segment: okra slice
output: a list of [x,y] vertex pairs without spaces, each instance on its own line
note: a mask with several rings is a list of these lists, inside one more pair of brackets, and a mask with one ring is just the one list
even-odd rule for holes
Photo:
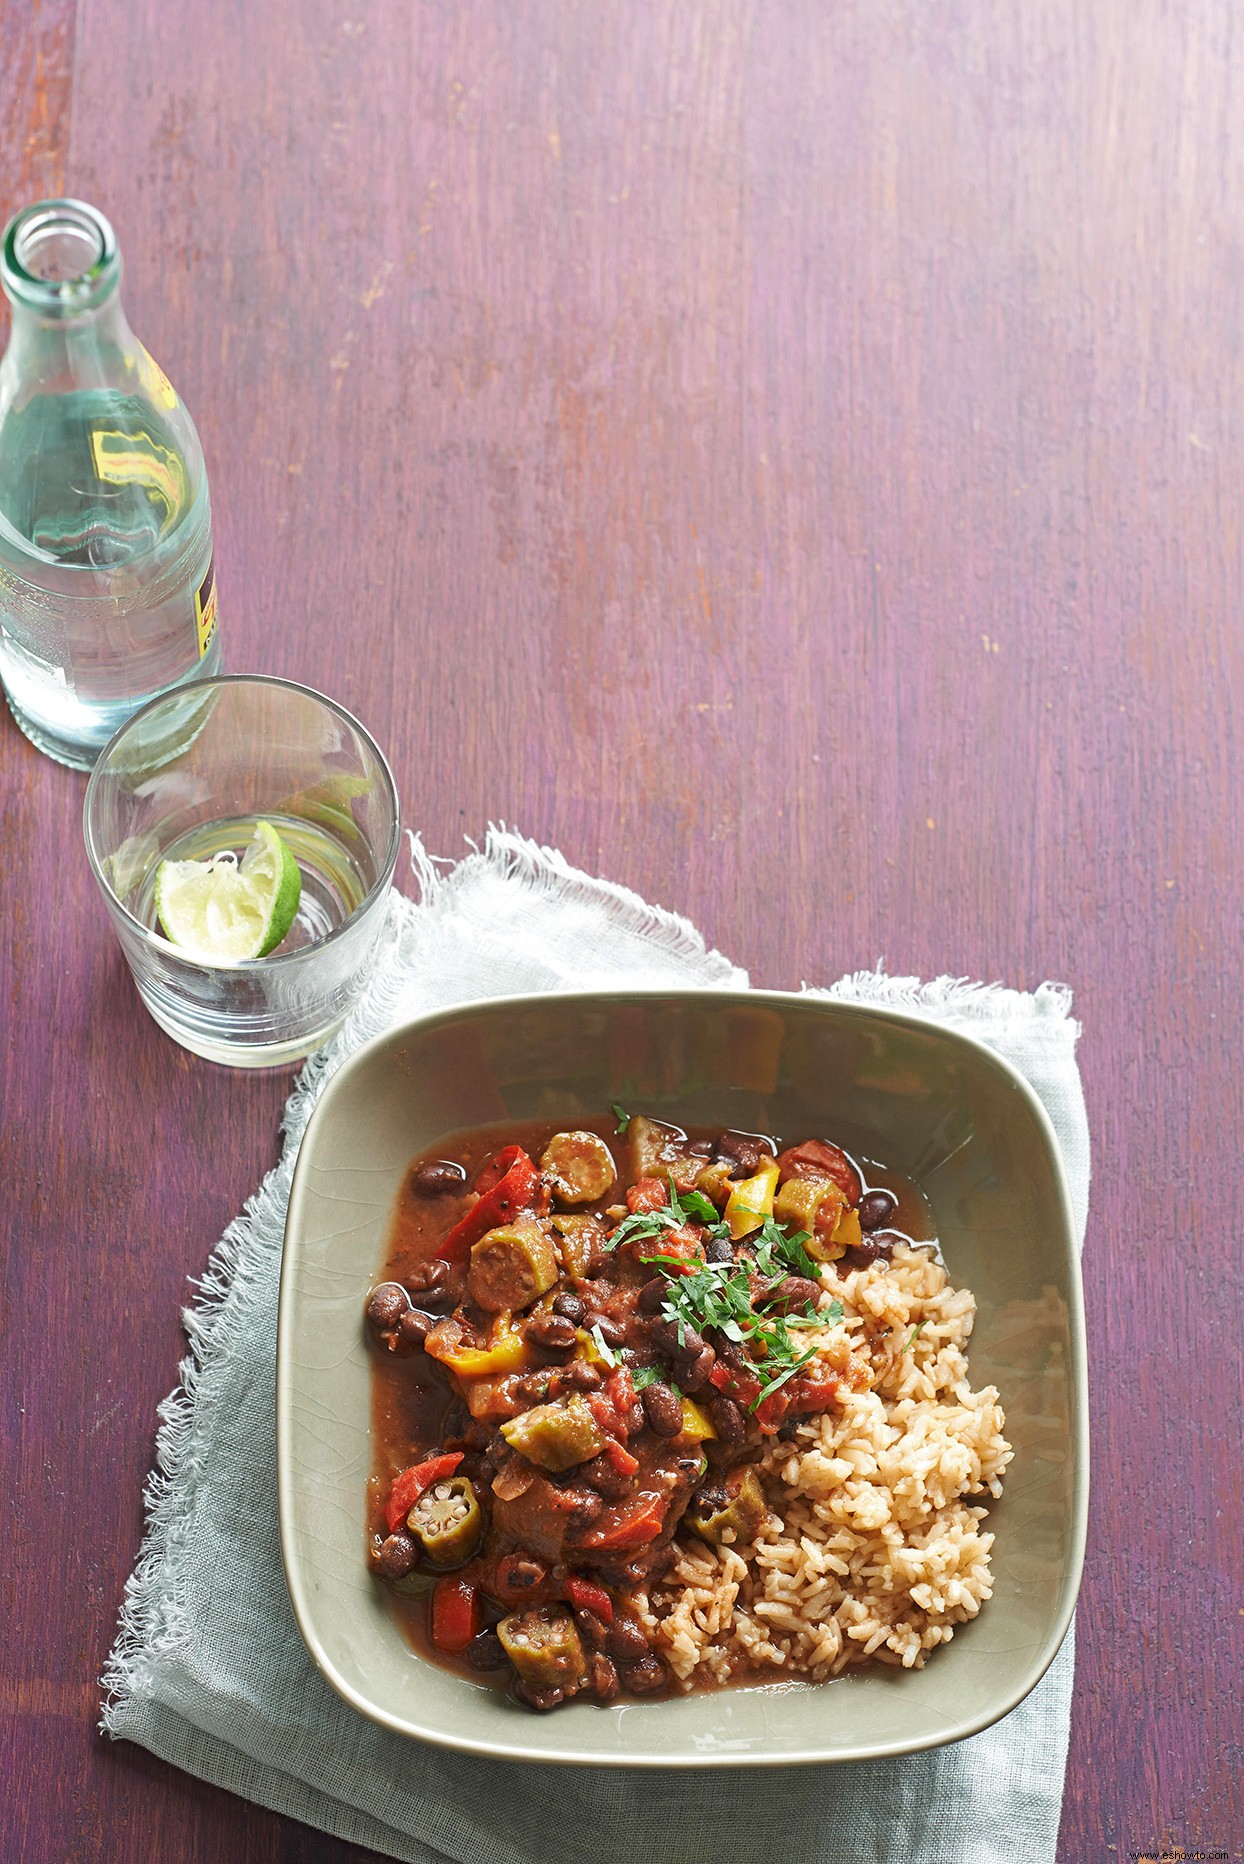
[[764,1494],[754,1469],[748,1467],[730,1481],[700,1492],[693,1500],[685,1518],[687,1527],[710,1544],[739,1544],[752,1539],[768,1513]]
[[557,1473],[591,1459],[603,1450],[605,1443],[604,1433],[582,1396],[576,1393],[563,1401],[538,1405],[501,1425],[501,1433],[512,1448],[542,1468]]
[[466,1288],[474,1302],[487,1312],[521,1312],[556,1284],[561,1271],[555,1246],[536,1219],[518,1219],[512,1224],[491,1229],[472,1246]]
[[533,1688],[568,1687],[582,1681],[586,1671],[584,1651],[577,1627],[568,1612],[556,1607],[544,1607],[515,1612],[502,1619],[495,1629],[512,1664],[524,1682]]
[[605,1196],[615,1181],[616,1175],[612,1156],[606,1143],[595,1134],[585,1131],[569,1131],[553,1135],[540,1161],[541,1171],[552,1180],[552,1191],[560,1203],[574,1205],[594,1202]]
[[462,1565],[477,1551],[483,1532],[483,1520],[473,1485],[467,1477],[453,1476],[435,1484],[419,1498],[408,1514],[407,1529],[420,1542],[426,1556],[432,1564],[441,1569]]

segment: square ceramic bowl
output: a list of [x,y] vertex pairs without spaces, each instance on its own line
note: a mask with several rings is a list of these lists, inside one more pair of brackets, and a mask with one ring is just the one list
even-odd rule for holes
[[[999,1719],[1031,1690],[1053,1658],[1069,1624],[1081,1572],[1087,1497],[1086,1375],[1079,1267],[1061,1158],[1044,1109],[1023,1079],[993,1052],[957,1033],[904,1014],[783,994],[700,991],[546,996],[485,1001],[425,1017],[373,1040],[342,1066],[324,1091],[303,1139],[291,1192],[281,1287],[277,1381],[279,1517],[287,1584],[302,1636],[324,1677],[355,1708],[390,1729],[445,1746],[509,1760],[655,1767],[809,1763],[899,1755],[965,1737]],[[928,1195],[951,1279],[974,1290],[979,1310],[969,1352],[973,1383],[998,1385],[1016,1455],[992,1517],[994,1597],[916,1672],[873,1666],[818,1685],[775,1681],[661,1702],[577,1703],[537,1717],[497,1690],[431,1666],[408,1647],[365,1565],[365,1487],[370,1469],[368,1353],[361,1324],[365,1296],[384,1260],[391,1211],[411,1157],[457,1129],[514,1118],[575,1122],[616,1102],[671,1120],[830,1138],[909,1175]]]

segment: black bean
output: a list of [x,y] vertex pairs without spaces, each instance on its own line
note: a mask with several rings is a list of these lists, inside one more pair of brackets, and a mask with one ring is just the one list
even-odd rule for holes
[[747,1355],[740,1344],[730,1339],[715,1328],[712,1332],[712,1343],[719,1358],[727,1365],[737,1370],[749,1369],[750,1363]]
[[703,1345],[698,1352],[680,1354],[675,1361],[676,1380],[684,1391],[693,1394],[702,1390],[707,1386],[716,1363],[716,1354],[711,1346]]
[[378,1284],[371,1292],[368,1298],[365,1311],[368,1322],[379,1332],[387,1331],[396,1327],[410,1304],[405,1288],[395,1282],[389,1281]]
[[415,1567],[417,1556],[417,1547],[413,1538],[402,1530],[388,1536],[382,1544],[378,1553],[379,1563],[386,1577],[395,1580],[405,1578]]
[[607,1633],[607,1628],[603,1621],[593,1612],[585,1608],[578,1608],[574,1615],[579,1628],[591,1646],[597,1651],[604,1650]]
[[643,1285],[638,1295],[637,1306],[641,1312],[652,1315],[659,1313],[666,1298],[667,1285],[663,1277],[656,1276]]
[[861,1228],[866,1231],[874,1231],[888,1222],[897,1208],[898,1200],[893,1192],[883,1189],[874,1189],[866,1193],[859,1202],[858,1213]]
[[452,1191],[461,1191],[466,1184],[467,1174],[463,1166],[454,1162],[441,1160],[421,1165],[413,1175],[413,1188],[419,1194],[425,1196],[437,1196]]
[[734,1176],[750,1176],[756,1172],[762,1152],[761,1144],[756,1138],[736,1132],[723,1132],[715,1142],[717,1156],[733,1161],[735,1167]]
[[619,1692],[620,1686],[618,1673],[613,1663],[601,1653],[597,1652],[592,1655],[589,1666],[591,1688],[598,1700],[603,1703],[611,1701]]
[[406,1345],[422,1345],[434,1323],[431,1316],[411,1306],[403,1313],[398,1324],[398,1332],[401,1339]]
[[877,1260],[888,1259],[892,1254],[895,1245],[908,1241],[900,1233],[890,1230],[878,1230],[863,1237],[860,1244],[848,1248],[841,1260],[841,1265],[851,1269],[865,1267]]
[[570,1321],[576,1326],[581,1324],[585,1316],[586,1310],[584,1302],[578,1294],[568,1291],[564,1291],[556,1295],[552,1303],[552,1309],[555,1314]]
[[765,1296],[763,1304],[767,1307],[776,1307],[785,1311],[797,1307],[816,1306],[821,1290],[819,1283],[805,1276],[788,1275],[775,1285]]
[[664,1667],[656,1657],[650,1653],[643,1660],[626,1666],[621,1673],[622,1684],[630,1692],[636,1694],[648,1694],[665,1686],[667,1679]]
[[585,1361],[573,1361],[558,1371],[557,1376],[563,1386],[571,1389],[586,1390],[594,1389],[602,1383],[602,1376],[599,1370]]
[[651,1338],[665,1352],[672,1356],[683,1355],[691,1356],[702,1352],[706,1344],[701,1334],[693,1327],[686,1325],[680,1330],[679,1322],[664,1320],[651,1327]]
[[414,1266],[406,1276],[405,1286],[410,1296],[438,1302],[450,1292],[449,1284],[451,1275],[450,1263],[440,1258],[432,1258]]
[[574,1323],[564,1316],[548,1312],[540,1312],[531,1316],[526,1323],[525,1332],[528,1339],[543,1349],[560,1352],[572,1350],[576,1342],[576,1329]]
[[642,1392],[642,1408],[651,1427],[658,1436],[669,1438],[681,1434],[683,1419],[681,1403],[669,1386],[660,1382],[652,1382],[645,1386]]
[[491,1629],[486,1629],[477,1634],[468,1645],[465,1653],[468,1664],[476,1670],[489,1670],[501,1667],[506,1661],[506,1654],[497,1633]]
[[709,1240],[705,1246],[705,1259],[711,1263],[725,1263],[733,1261],[735,1252],[731,1241],[724,1237],[714,1237]]
[[520,1680],[513,1684],[513,1694],[520,1701],[534,1710],[546,1712],[558,1706],[565,1698],[566,1692],[562,1687],[536,1688],[526,1685]]
[[619,1618],[609,1629],[605,1646],[610,1655],[622,1662],[640,1662],[649,1655],[648,1639],[642,1629],[634,1620]]
[[719,1393],[710,1400],[709,1407],[710,1415],[718,1434],[718,1440],[724,1450],[734,1450],[742,1447],[746,1439],[746,1423],[741,1407],[731,1398]]
[[621,1347],[625,1342],[626,1335],[624,1325],[610,1316],[602,1314],[594,1314],[586,1322],[589,1331],[598,1329],[601,1337],[609,1347]]

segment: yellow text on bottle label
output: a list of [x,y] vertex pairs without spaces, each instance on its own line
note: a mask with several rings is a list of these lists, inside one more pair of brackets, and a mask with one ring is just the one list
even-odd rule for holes
[[205,576],[195,595],[195,607],[199,653],[200,660],[207,653],[215,634],[217,618],[217,599],[214,575],[214,558],[209,565]]

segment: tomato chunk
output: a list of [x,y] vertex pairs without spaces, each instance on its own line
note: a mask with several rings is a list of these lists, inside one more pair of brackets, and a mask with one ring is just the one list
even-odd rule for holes
[[385,1507],[386,1526],[390,1534],[396,1533],[403,1525],[410,1510],[423,1493],[436,1482],[454,1473],[463,1458],[461,1452],[443,1454],[407,1468],[394,1479]]
[[850,1205],[856,1205],[862,1193],[862,1186],[858,1173],[847,1156],[840,1148],[819,1140],[808,1140],[783,1152],[778,1159],[779,1174],[782,1181],[792,1177],[827,1177],[843,1191]]
[[666,1186],[656,1179],[644,1177],[640,1179],[628,1188],[625,1196],[629,1211],[633,1214],[640,1212],[650,1213],[665,1208],[668,1203]]

